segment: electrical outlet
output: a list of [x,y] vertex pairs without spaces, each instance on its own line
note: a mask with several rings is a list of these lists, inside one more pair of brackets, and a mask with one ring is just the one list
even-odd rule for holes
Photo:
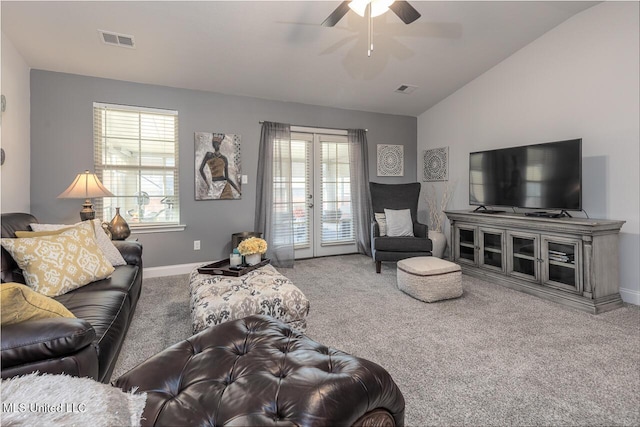
[[195,251],[200,250],[201,245],[199,244],[201,243],[200,240],[194,240],[194,249]]
[[248,184],[248,176],[246,175],[242,175],[242,184]]

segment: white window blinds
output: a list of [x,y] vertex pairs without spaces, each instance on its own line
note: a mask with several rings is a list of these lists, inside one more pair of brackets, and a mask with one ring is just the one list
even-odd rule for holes
[[94,103],[94,162],[95,172],[104,184],[117,197],[94,199],[97,215],[108,222],[115,214],[115,208],[120,207],[120,213],[131,226],[142,225],[172,225],[179,224],[180,218],[178,183],[178,111],[98,103]]
[[291,133],[291,187],[293,219],[294,247],[297,249],[311,247],[311,220],[313,201],[310,195],[313,193],[312,164],[313,134],[299,133]]

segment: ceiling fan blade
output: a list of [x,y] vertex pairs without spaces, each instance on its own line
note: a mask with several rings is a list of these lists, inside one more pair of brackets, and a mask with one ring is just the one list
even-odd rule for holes
[[350,9],[349,6],[350,1],[343,1],[325,20],[321,25],[327,27],[332,27],[336,25],[344,16]]
[[409,24],[421,17],[421,14],[406,1],[397,0],[388,7],[406,24]]

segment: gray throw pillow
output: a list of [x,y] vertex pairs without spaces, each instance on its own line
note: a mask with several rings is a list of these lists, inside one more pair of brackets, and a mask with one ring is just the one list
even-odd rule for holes
[[409,209],[399,210],[384,209],[387,225],[387,236],[392,237],[401,237],[406,236],[413,237],[413,224],[410,211]]

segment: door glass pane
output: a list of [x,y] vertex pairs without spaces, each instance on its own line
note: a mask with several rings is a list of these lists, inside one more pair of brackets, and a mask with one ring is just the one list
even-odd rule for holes
[[485,232],[483,232],[483,264],[488,265],[499,268],[503,267],[502,266],[502,235],[500,234]]
[[301,248],[309,247],[311,243],[310,201],[308,197],[311,193],[310,184],[310,180],[311,142],[303,140],[296,140],[292,138],[291,145],[292,167],[292,179],[293,219],[294,247]]
[[549,279],[552,281],[565,284],[572,286],[576,286],[575,256],[576,249],[575,245],[550,242],[548,244],[549,274]]
[[458,229],[459,243],[459,257],[470,261],[475,262],[475,234],[474,230],[460,228]]
[[535,277],[535,262],[536,264],[534,246],[535,242],[533,239],[516,237],[514,236],[511,238],[513,251],[513,271],[530,276]]
[[460,258],[466,259],[472,261],[474,261],[475,257],[475,252],[473,247],[464,246],[460,246]]
[[292,148],[293,143],[288,140],[276,140],[273,147],[274,153],[274,159],[279,159],[273,163],[273,208],[272,229],[274,245],[286,244],[292,240],[290,233],[292,220],[292,181],[291,175],[292,163]]
[[354,243],[354,235],[351,204],[348,142],[321,141],[321,204],[322,208],[321,217],[321,244]]
[[459,229],[460,242],[473,245],[474,243],[474,231],[472,230],[463,229]]
[[484,245],[485,249],[490,249],[499,250],[501,251],[502,244],[501,239],[502,236],[500,234],[488,233],[484,233]]

